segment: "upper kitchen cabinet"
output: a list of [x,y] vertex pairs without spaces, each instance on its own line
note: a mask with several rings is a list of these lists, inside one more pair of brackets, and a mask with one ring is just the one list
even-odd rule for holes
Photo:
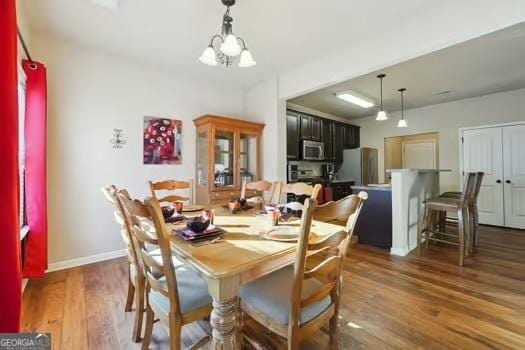
[[292,160],[301,160],[303,156],[301,150],[301,141],[303,140],[324,142],[324,161],[333,161],[337,163],[342,163],[344,149],[356,148],[360,146],[360,127],[339,122],[333,120],[300,113],[292,110],[287,110],[287,159]]
[[336,163],[341,164],[343,160],[343,151],[345,148],[344,143],[345,125],[340,123],[334,123],[334,128],[333,149],[334,159]]
[[299,114],[291,111],[287,111],[287,159],[295,160],[300,158],[300,153],[300,144],[299,146],[300,138],[300,118]]
[[334,122],[330,120],[324,119],[321,121],[322,129],[322,140],[321,140],[324,144],[324,148],[325,160],[335,160],[334,145],[333,147],[334,139]]
[[359,127],[358,127],[351,125],[345,125],[343,126],[344,130],[344,139],[343,144],[345,149],[347,149],[356,148],[360,146],[360,142],[359,137],[360,131]]
[[321,119],[313,116],[307,115],[301,115],[300,119],[300,123],[301,139],[316,141],[321,141]]

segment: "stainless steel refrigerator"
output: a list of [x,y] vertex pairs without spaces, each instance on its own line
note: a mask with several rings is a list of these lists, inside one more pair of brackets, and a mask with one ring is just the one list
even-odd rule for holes
[[343,150],[343,162],[337,173],[337,179],[353,180],[360,185],[378,184],[378,151],[374,148],[366,148],[361,148]]

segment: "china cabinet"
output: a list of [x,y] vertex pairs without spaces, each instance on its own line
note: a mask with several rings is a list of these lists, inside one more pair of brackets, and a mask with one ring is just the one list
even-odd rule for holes
[[214,204],[227,202],[231,199],[239,197],[242,181],[256,181],[261,179],[261,165],[260,158],[261,137],[264,124],[212,115],[204,115],[194,120],[196,131],[196,198],[197,204]]

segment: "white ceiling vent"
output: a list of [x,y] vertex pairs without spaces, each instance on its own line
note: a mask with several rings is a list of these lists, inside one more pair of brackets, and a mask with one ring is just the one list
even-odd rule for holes
[[99,6],[114,10],[118,9],[119,5],[121,1],[119,0],[89,0],[93,3]]

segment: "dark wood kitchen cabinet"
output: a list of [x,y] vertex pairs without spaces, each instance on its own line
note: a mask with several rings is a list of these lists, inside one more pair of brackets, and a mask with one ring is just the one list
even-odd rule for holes
[[355,183],[356,182],[352,181],[338,182],[336,181],[331,184],[333,200],[337,201],[343,198],[352,194],[352,185],[353,187]]
[[334,123],[334,130],[333,149],[334,159],[337,164],[341,164],[343,160],[343,151],[345,147],[344,144],[345,125],[340,123]]
[[296,160],[300,158],[300,115],[291,111],[287,111],[287,155],[287,159]]
[[301,133],[301,139],[317,141],[321,141],[321,120],[313,116],[307,115],[301,115],[300,121],[301,125],[300,127]]
[[322,140],[321,140],[324,144],[324,150],[325,160],[334,160],[335,156],[333,144],[334,140],[334,122],[326,119],[323,119],[321,123],[322,127]]
[[357,126],[315,116],[291,110],[287,110],[287,159],[292,160],[301,160],[301,140],[319,141],[324,143],[324,150],[325,160],[335,162],[337,167],[343,162],[343,149],[356,148],[360,146],[360,128]]
[[344,128],[344,139],[343,144],[345,148],[345,149],[349,149],[356,148],[360,146],[360,142],[359,137],[360,131],[359,127],[358,127],[351,125],[345,125]]

